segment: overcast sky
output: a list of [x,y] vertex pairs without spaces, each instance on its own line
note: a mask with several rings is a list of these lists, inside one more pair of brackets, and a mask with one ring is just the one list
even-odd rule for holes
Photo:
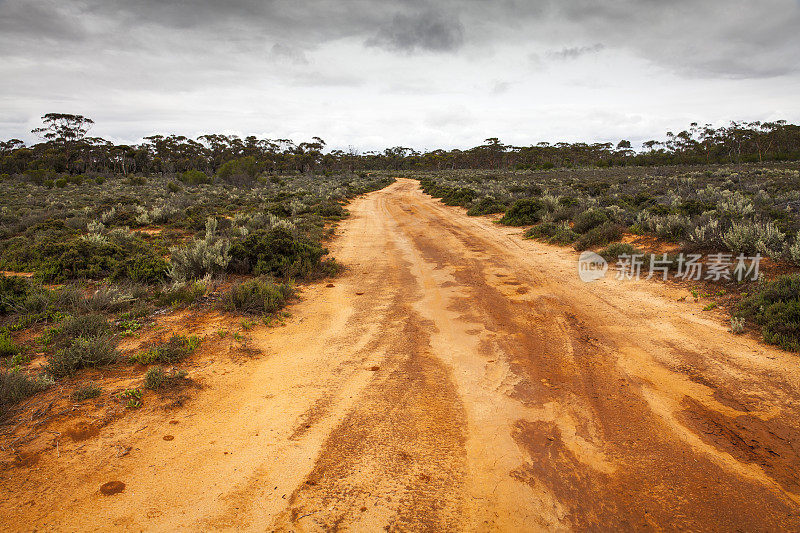
[[45,112],[81,113],[97,122],[91,133],[115,141],[134,142],[151,133],[176,133],[193,136],[211,132],[306,140],[318,134],[332,147],[370,149],[400,145],[423,149],[475,146],[491,135],[516,146],[544,141],[615,141],[625,137],[636,143],[686,128],[691,121],[720,125],[730,120],[800,120],[800,0],[471,0],[453,1],[287,0],[0,0],[0,137],[36,141],[30,132]]

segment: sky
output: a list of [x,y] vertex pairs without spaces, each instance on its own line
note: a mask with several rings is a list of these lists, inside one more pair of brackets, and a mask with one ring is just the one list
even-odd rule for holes
[[693,122],[721,126],[732,120],[800,120],[800,0],[435,0],[261,0],[0,0],[0,139],[38,140],[30,132],[47,112],[83,114],[96,122],[90,134],[126,144],[155,133],[197,136],[210,132],[304,141],[319,135],[333,148],[369,150],[402,145],[420,150],[475,147],[491,136],[511,145],[526,146],[542,141],[595,142],[662,139],[666,131],[680,131]]

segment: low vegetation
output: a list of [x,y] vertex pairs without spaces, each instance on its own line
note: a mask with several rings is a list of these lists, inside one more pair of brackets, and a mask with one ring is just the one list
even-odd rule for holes
[[780,277],[774,281],[764,282],[759,285],[754,293],[744,298],[739,305],[737,316],[750,321],[760,328],[765,342],[777,345],[787,350],[800,352],[800,274],[794,274]]
[[253,279],[236,285],[226,292],[222,301],[223,307],[227,310],[253,314],[264,315],[274,313],[281,309],[294,294],[294,289],[291,283],[276,283],[267,279]]
[[177,362],[185,358],[195,351],[200,344],[200,337],[194,336],[172,335],[168,341],[135,354],[131,356],[131,362],[147,365],[155,363],[170,364]]

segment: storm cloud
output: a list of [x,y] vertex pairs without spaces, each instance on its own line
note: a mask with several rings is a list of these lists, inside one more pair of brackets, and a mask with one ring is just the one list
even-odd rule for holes
[[211,131],[304,139],[321,134],[332,147],[353,145],[365,149],[401,144],[424,148],[473,145],[492,135],[516,144],[562,140],[645,139],[694,121],[718,123],[733,119],[800,119],[800,107],[794,94],[800,83],[800,4],[795,0],[722,0],[661,2],[652,0],[501,0],[497,1],[241,0],[222,2],[207,0],[0,0],[0,137],[34,139],[28,132],[45,112],[76,112],[96,119],[95,135],[132,142],[155,131],[193,135]]

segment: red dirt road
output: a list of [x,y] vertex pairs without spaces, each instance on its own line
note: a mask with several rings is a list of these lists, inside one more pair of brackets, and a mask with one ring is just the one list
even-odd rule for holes
[[[574,252],[520,239],[519,232],[445,206],[421,193],[413,180],[400,180],[390,187],[355,200],[331,251],[349,270],[330,287],[320,284],[307,288],[286,328],[256,330],[252,341],[267,355],[202,377],[203,390],[178,413],[150,413],[145,421],[129,416],[109,426],[97,436],[42,457],[36,465],[5,471],[0,488],[0,530],[231,529],[316,531],[331,530],[529,531],[534,530],[800,530],[800,359],[733,334],[701,313],[699,304],[677,301],[678,291],[655,283],[606,280],[586,285],[578,279]],[[104,496],[98,488],[112,479],[126,483],[122,492]],[[108,451],[121,443],[133,450],[122,458]]]

